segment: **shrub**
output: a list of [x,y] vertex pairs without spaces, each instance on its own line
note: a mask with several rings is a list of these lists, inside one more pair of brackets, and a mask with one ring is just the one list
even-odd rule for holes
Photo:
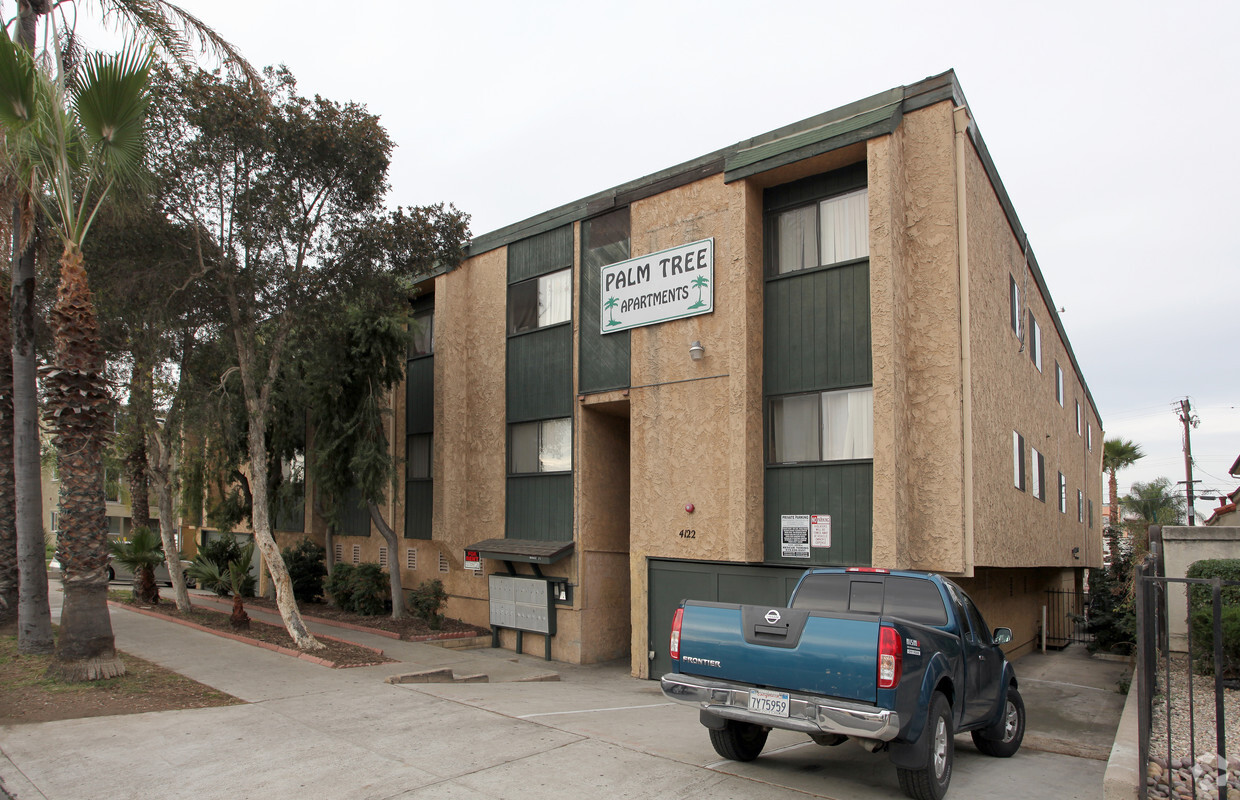
[[324,579],[328,575],[324,560],[326,551],[308,538],[304,538],[297,545],[283,549],[282,554],[291,579],[294,596],[299,603],[317,602],[322,596]]
[[1094,635],[1094,640],[1088,645],[1090,652],[1129,654],[1135,649],[1136,633],[1136,618],[1133,591],[1133,573],[1131,552],[1124,552],[1122,548],[1112,547],[1113,561],[1101,570],[1090,570],[1090,605],[1087,619],[1078,621],[1086,621],[1086,631]]
[[376,616],[385,613],[390,607],[390,589],[389,578],[377,564],[365,563],[360,565],[344,564],[335,565],[325,587],[334,604],[343,611],[369,616]]
[[[1188,592],[1189,618],[1191,628],[1194,669],[1198,674],[1212,675],[1214,671],[1213,590],[1211,586],[1202,584],[1190,584]],[[1221,626],[1224,678],[1240,677],[1240,585],[1221,587],[1222,612]],[[1208,559],[1192,563],[1186,572],[1186,577],[1200,579],[1219,578],[1225,581],[1240,582],[1240,559]]]
[[333,568],[325,584],[324,589],[335,605],[342,610],[350,611],[352,607],[352,582],[355,569],[353,565],[348,563],[336,563]]
[[[202,588],[213,591],[222,598],[232,595],[232,582],[229,578],[230,566],[235,563],[245,569],[239,576],[240,597],[253,597],[256,583],[256,579],[250,570],[249,558],[243,558],[245,552],[231,536],[210,541],[200,548],[189,571],[190,577],[197,581]],[[247,548],[252,554],[252,547],[247,544]]]
[[431,630],[439,630],[442,625],[444,617],[441,611],[447,600],[447,594],[440,579],[433,579],[422,583],[410,593],[410,608],[416,615],[426,621]]

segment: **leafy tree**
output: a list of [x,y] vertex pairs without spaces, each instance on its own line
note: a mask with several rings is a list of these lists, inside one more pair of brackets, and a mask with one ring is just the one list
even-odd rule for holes
[[148,526],[135,526],[128,541],[115,540],[108,544],[114,560],[133,572],[134,578],[132,588],[134,602],[157,604],[160,599],[154,573],[155,568],[165,561],[164,552],[158,537]]
[[360,106],[299,97],[291,74],[282,69],[266,71],[266,97],[238,81],[200,73],[180,88],[175,101],[185,112],[183,134],[177,145],[179,189],[165,210],[200,235],[204,248],[220,254],[213,265],[227,314],[222,323],[236,359],[226,375],[243,400],[252,525],[259,550],[272,577],[282,619],[300,649],[321,647],[302,623],[287,571],[271,532],[271,499],[265,479],[272,469],[267,438],[292,332],[323,324],[334,298],[347,298],[374,291],[376,274],[407,279],[437,263],[450,266],[460,259],[466,228],[462,214],[440,207],[382,212],[391,141],[377,119]]
[[1103,451],[1103,471],[1108,474],[1109,490],[1109,525],[1112,530],[1119,529],[1119,504],[1116,475],[1118,471],[1131,466],[1145,455],[1140,446],[1130,440],[1116,437],[1105,439]]
[[1153,525],[1174,525],[1184,519],[1187,504],[1185,498],[1174,495],[1171,481],[1167,478],[1161,477],[1145,483],[1137,482],[1132,485],[1130,492],[1119,500],[1121,508],[1138,518],[1129,523],[1130,529],[1138,557],[1148,551],[1148,526]]
[[304,538],[296,546],[285,548],[281,554],[289,570],[295,597],[300,602],[315,602],[321,599],[324,579],[328,575],[324,562],[325,550],[308,538]]
[[[53,647],[43,546],[35,343],[35,256],[33,242],[38,213],[32,192],[19,190],[24,184],[11,169],[5,168],[0,195],[12,209],[12,313],[11,317],[12,349],[0,353],[0,360],[12,363],[12,382],[7,381],[8,368],[0,369],[0,395],[12,394],[12,425],[0,425],[0,453],[13,448],[14,478],[13,533],[0,532],[0,573],[10,574],[8,539],[12,535],[17,539],[20,568],[19,627],[19,650],[24,653],[48,653]],[[116,23],[146,39],[154,51],[162,54],[170,61],[184,67],[195,47],[234,67],[257,86],[257,74],[235,48],[191,14],[164,0],[100,0],[92,5],[105,20]],[[70,1],[55,4],[46,0],[17,0],[12,39],[22,51],[33,53],[41,19],[55,19],[50,14],[57,6],[89,4]],[[43,38],[59,47],[63,39],[55,29]],[[0,526],[8,526],[8,516],[0,510]],[[72,30],[64,38],[72,50]],[[7,495],[0,493],[0,505]]]
[[5,36],[0,38],[0,119],[5,127],[5,154],[10,174],[18,175],[62,244],[60,281],[51,319],[54,353],[43,380],[48,416],[59,453],[61,534],[59,549],[66,594],[52,673],[67,680],[91,680],[123,674],[124,667],[116,656],[106,602],[107,531],[102,486],[102,444],[108,433],[110,396],[103,374],[104,366],[97,322],[81,249],[100,204],[118,181],[131,180],[141,169],[150,57],[132,50],[114,58],[88,57],[71,85],[61,69],[53,80],[42,71]]

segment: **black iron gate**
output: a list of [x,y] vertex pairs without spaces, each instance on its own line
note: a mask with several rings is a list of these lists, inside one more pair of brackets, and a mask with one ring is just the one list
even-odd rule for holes
[[1087,632],[1089,601],[1089,593],[1067,590],[1047,590],[1044,607],[1043,634],[1043,648],[1060,650],[1073,643],[1089,643],[1093,641],[1093,635]]
[[[1137,638],[1137,682],[1139,722],[1139,799],[1146,800],[1154,787],[1158,795],[1175,797],[1181,787],[1193,797],[1212,796],[1227,800],[1229,795],[1224,705],[1226,672],[1222,628],[1222,588],[1240,586],[1240,582],[1211,579],[1168,578],[1156,576],[1152,558],[1135,568],[1135,587]],[[1212,600],[1212,614],[1204,614],[1196,625],[1191,618],[1187,625],[1187,653],[1172,653],[1169,646],[1167,597],[1176,584],[1184,584],[1186,591],[1207,591]],[[1203,685],[1212,698],[1199,703],[1194,692],[1194,680],[1200,694]],[[1232,772],[1231,798],[1240,798]],[[1151,772],[1151,760],[1158,762],[1158,769]]]

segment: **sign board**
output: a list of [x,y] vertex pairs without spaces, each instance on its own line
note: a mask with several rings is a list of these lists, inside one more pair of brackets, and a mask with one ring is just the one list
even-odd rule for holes
[[788,558],[810,558],[810,515],[781,515],[781,557]]
[[482,563],[479,551],[465,549],[464,567],[469,570],[478,571],[482,569]]
[[823,515],[810,515],[810,535],[812,548],[831,548],[831,519],[830,515]]
[[713,238],[687,244],[603,267],[600,273],[600,330],[605,334],[713,312]]
[[554,600],[548,581],[542,578],[493,574],[489,576],[489,605],[490,625],[550,635],[555,635],[555,617]]

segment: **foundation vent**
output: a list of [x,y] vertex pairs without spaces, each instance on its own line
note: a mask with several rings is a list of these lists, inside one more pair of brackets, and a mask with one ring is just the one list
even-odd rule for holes
[[334,561],[337,563],[341,563],[343,560],[343,545],[340,543],[335,543],[334,548]]
[[441,552],[439,555],[439,573],[449,573],[449,563],[446,554]]
[[361,550],[360,545],[356,544],[352,546],[352,563],[356,565],[356,564],[360,564],[361,558]]
[[379,551],[379,564],[380,568],[387,568],[388,564],[388,548],[385,546],[380,546]]
[[410,570],[417,570],[417,550],[414,548],[406,548],[406,568]]

